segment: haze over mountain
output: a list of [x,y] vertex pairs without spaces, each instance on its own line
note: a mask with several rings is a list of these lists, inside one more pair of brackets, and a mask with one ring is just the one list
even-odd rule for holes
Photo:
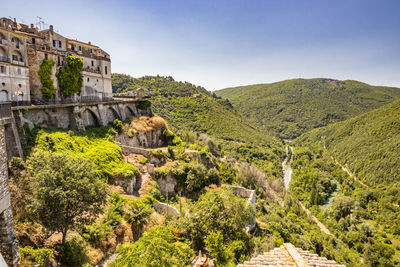
[[294,138],[314,128],[324,126],[330,123],[344,120],[379,107],[400,97],[400,89],[395,87],[373,86],[357,81],[348,80],[344,81],[322,78],[316,78],[314,79],[294,79],[268,84],[260,84],[228,88],[216,91],[215,94],[222,97],[230,100],[236,110],[253,121],[264,126],[266,130],[275,135],[282,138]]

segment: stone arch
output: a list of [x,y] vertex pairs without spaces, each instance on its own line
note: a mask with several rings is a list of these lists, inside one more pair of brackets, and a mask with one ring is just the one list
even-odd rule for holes
[[126,119],[130,119],[130,118],[135,116],[135,113],[134,112],[129,105],[127,105],[124,107],[124,111]]
[[9,101],[8,91],[4,90],[1,90],[0,93],[0,102],[5,102]]
[[82,114],[82,117],[83,123],[85,127],[88,126],[100,126],[100,122],[98,117],[95,112],[94,112],[88,108],[87,109],[86,108]]
[[5,35],[0,32],[0,41],[3,40],[7,39],[6,38]]
[[121,118],[117,111],[112,107],[108,107],[106,110],[106,115],[107,121],[108,123],[114,121],[116,119],[121,119]]

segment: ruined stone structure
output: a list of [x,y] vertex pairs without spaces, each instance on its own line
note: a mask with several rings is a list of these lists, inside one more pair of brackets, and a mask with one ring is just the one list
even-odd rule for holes
[[0,252],[2,256],[5,260],[9,266],[19,266],[19,252],[18,245],[15,234],[14,229],[13,218],[10,199],[10,194],[8,184],[8,165],[6,143],[6,134],[5,129],[6,125],[9,126],[9,118],[3,117],[0,116]]
[[28,101],[35,100],[40,102],[42,98],[41,88],[41,84],[38,73],[43,60],[51,60],[55,62],[52,72],[52,77],[56,91],[52,101],[54,103],[59,103],[62,98],[58,85],[56,74],[59,68],[66,64],[66,58],[68,55],[77,56],[83,59],[84,66],[82,71],[83,83],[80,94],[74,95],[71,100],[73,102],[102,101],[112,98],[111,71],[111,63],[110,56],[99,47],[94,45],[67,38],[55,32],[52,25],[48,29],[40,31],[31,24],[30,26],[13,21],[7,18],[0,18],[0,102],[7,101]]

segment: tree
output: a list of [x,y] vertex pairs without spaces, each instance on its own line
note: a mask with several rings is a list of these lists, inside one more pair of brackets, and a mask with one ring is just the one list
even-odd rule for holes
[[50,231],[57,231],[62,233],[62,243],[65,243],[66,234],[68,230],[74,229],[78,226],[92,222],[97,214],[101,211],[101,207],[104,203],[106,199],[106,184],[97,177],[93,164],[87,159],[68,156],[67,154],[47,153],[42,152],[33,154],[29,160],[30,170],[37,183],[37,196],[36,194],[38,220]]
[[138,200],[137,201],[133,201],[129,203],[129,206],[127,211],[125,215],[126,220],[131,224],[132,231],[135,236],[133,237],[138,238],[141,233],[143,226],[149,221],[151,213],[152,213],[152,208],[148,205],[142,201]]
[[61,91],[65,96],[70,96],[76,93],[80,92],[82,85],[83,81],[83,77],[81,73],[83,69],[83,61],[80,57],[68,56],[67,58],[67,62],[65,66],[60,68],[57,74],[58,83]]
[[42,86],[41,90],[43,98],[43,100],[47,101],[51,99],[56,90],[52,79],[52,77],[51,79],[52,69],[55,64],[55,62],[50,60],[43,60],[43,61],[39,70],[38,73]]
[[166,267],[179,266],[186,266],[194,254],[194,252],[186,243],[181,241],[178,237],[178,234],[176,229],[170,226],[161,226],[155,226],[145,232],[143,236],[134,243],[126,243],[121,246],[121,248],[117,250],[118,256],[114,263],[111,264],[112,267],[131,266],[162,266]]
[[356,203],[355,200],[349,197],[343,196],[339,196],[334,199],[334,200],[332,204],[332,210],[334,214],[337,221],[341,219],[339,218],[344,218],[352,213],[353,209],[354,208]]

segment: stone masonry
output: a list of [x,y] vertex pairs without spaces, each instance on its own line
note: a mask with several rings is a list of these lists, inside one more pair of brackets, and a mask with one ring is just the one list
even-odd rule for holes
[[18,243],[15,235],[14,228],[12,211],[10,201],[10,194],[8,184],[8,165],[5,135],[5,125],[0,124],[0,252],[3,257],[9,266],[19,266],[19,254]]

